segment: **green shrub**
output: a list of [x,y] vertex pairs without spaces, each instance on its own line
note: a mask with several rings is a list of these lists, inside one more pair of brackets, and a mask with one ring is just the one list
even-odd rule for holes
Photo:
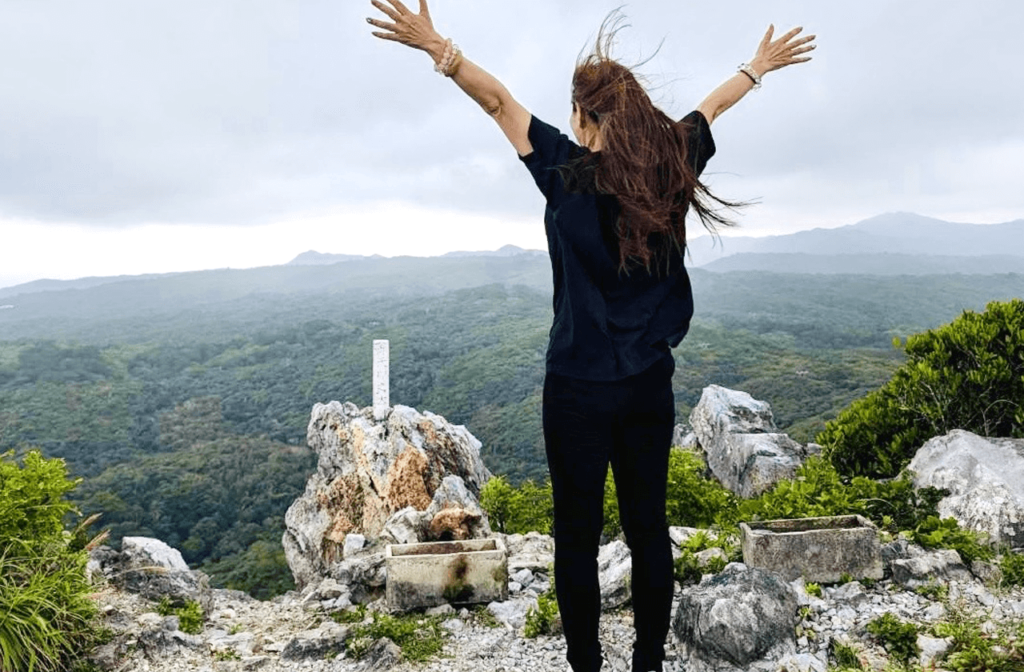
[[204,618],[204,613],[199,603],[191,600],[186,601],[183,606],[176,606],[168,596],[163,596],[157,605],[156,612],[163,616],[177,615],[179,619],[179,629],[183,632],[190,634],[201,634]]
[[539,486],[528,480],[522,483],[518,488],[514,487],[502,476],[495,476],[488,480],[481,489],[480,503],[486,512],[490,524],[495,531],[510,534],[535,531],[550,535],[553,525],[553,502],[550,480]]
[[[740,559],[740,549],[725,532],[714,536],[702,530],[692,536],[682,545],[680,555],[673,563],[675,580],[684,585],[699,582],[704,574],[715,574],[721,572],[729,561]],[[726,558],[716,557],[709,560],[705,565],[701,566],[696,554],[713,547],[721,548],[726,553]]]
[[68,479],[64,460],[44,458],[38,451],[29,451],[19,464],[10,452],[0,455],[0,668],[7,672],[65,670],[97,641],[102,629],[95,626],[96,609],[84,571],[88,558],[80,540],[89,521],[78,525],[75,531],[64,530],[64,519],[79,512],[64,498],[79,482]]
[[906,362],[896,370],[887,384],[852,404],[827,425],[816,441],[824,446],[827,457],[842,474],[895,477],[926,440],[959,428],[985,436],[1024,437],[1024,409],[1018,401],[1024,397],[1024,300],[1014,299],[1007,302],[990,302],[983,313],[966,311],[950,324],[910,337],[905,344]]
[[376,640],[385,637],[390,639],[402,649],[402,658],[409,661],[422,662],[442,651],[446,631],[441,626],[441,618],[410,614],[394,616],[375,612],[372,617],[372,622],[355,626],[349,636],[346,646],[349,654],[355,658],[361,658]]
[[1003,583],[1007,585],[1018,586],[1024,586],[1024,553],[1015,553],[1008,550],[1002,557],[1000,561],[1000,567],[1003,577]]
[[957,672],[1020,672],[1024,667],[1024,623],[1019,623],[1015,630],[1005,627],[993,635],[982,632],[980,620],[953,610],[948,619],[933,626],[933,632],[936,636],[953,639],[951,645],[942,664],[942,668]]
[[921,653],[917,643],[918,627],[912,623],[903,622],[891,613],[886,613],[868,623],[866,628],[896,660],[905,666],[909,664],[910,659],[918,656]]
[[834,639],[831,646],[831,653],[838,667],[843,670],[862,670],[863,666],[857,649],[851,645]]
[[531,607],[527,614],[524,629],[524,636],[528,638],[534,638],[540,635],[552,634],[552,627],[559,613],[557,601],[553,596],[543,594],[538,596],[537,608]]
[[805,584],[805,589],[808,594],[815,597],[820,598],[822,597],[822,589],[819,583],[809,582]]

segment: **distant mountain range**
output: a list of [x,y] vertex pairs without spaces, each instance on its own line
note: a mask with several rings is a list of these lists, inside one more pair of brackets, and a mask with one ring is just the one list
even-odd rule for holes
[[1024,271],[1024,220],[988,225],[953,223],[909,213],[890,213],[877,216],[852,225],[828,229],[819,228],[786,235],[759,237],[722,237],[717,241],[706,235],[693,238],[688,246],[692,266],[703,267],[716,272],[749,270],[801,273],[846,273],[880,275],[953,273],[986,274]]
[[[695,237],[688,243],[689,265],[715,272],[748,271],[809,274],[911,275],[1024,273],[1024,220],[988,225],[953,223],[909,213],[887,213],[855,224],[831,229],[815,229],[784,235],[761,237],[723,237],[717,241],[706,235]],[[494,251],[455,251],[434,258],[365,256],[306,251],[283,265],[252,269],[84,278],[70,281],[40,280],[0,289],[0,299],[42,292],[82,290],[113,283],[165,281],[160,286],[199,290],[202,284],[216,278],[218,283],[232,277],[225,294],[236,296],[253,291],[276,291],[278,281],[294,289],[334,283],[333,287],[394,287],[393,279],[413,286],[424,282],[436,291],[446,291],[470,278],[543,287],[550,284],[550,268],[546,261],[547,252],[508,245]],[[444,261],[445,272],[466,276],[454,281],[426,280],[420,273],[427,268],[441,270],[427,260]]]
[[[286,264],[291,266],[298,265],[327,265],[344,262],[372,259],[383,259],[381,255],[372,255],[368,256],[322,253],[311,250],[300,254]],[[494,251],[452,251],[439,256],[446,258],[471,257],[513,257],[523,255],[529,255],[534,256],[539,255],[546,256],[547,252],[540,250],[527,250],[514,245],[506,245]]]

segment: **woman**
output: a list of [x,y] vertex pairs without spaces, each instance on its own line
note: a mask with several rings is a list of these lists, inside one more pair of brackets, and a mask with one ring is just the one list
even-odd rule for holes
[[633,671],[661,670],[673,591],[672,561],[665,512],[668,458],[674,422],[672,350],[685,336],[693,310],[691,289],[683,263],[686,212],[692,209],[713,233],[715,225],[728,223],[709,206],[726,203],[712,196],[697,178],[715,149],[708,126],[756,85],[767,72],[808,60],[814,36],[798,38],[800,27],[775,40],[770,26],[752,61],[708,96],[695,111],[675,123],[654,106],[630,70],[608,57],[616,23],[602,25],[595,52],[578,63],[573,77],[570,124],[579,145],[529,113],[495,78],[476,65],[434,30],[425,0],[420,0],[419,13],[413,13],[398,0],[370,0],[386,17],[366,20],[378,29],[373,35],[425,51],[433,58],[437,72],[449,77],[496,121],[546,197],[545,223],[554,279],[554,319],[548,346],[543,403],[544,438],[554,496],[555,580],[571,668],[576,672],[595,672],[602,664],[598,632],[600,601],[596,559],[602,526],[604,482],[610,463],[617,487],[623,531],[632,554],[632,595],[636,640],[633,649]]

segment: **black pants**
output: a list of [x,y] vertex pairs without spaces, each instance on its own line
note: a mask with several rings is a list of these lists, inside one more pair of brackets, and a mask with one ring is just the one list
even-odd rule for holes
[[544,383],[543,414],[544,438],[554,497],[555,574],[557,595],[568,650],[567,659],[575,672],[596,672],[602,666],[598,627],[601,610],[597,566],[597,556],[603,521],[603,494],[608,465],[612,467],[619,503],[621,523],[632,557],[632,602],[636,635],[633,654],[633,672],[661,671],[673,592],[672,560],[665,511],[668,459],[674,422],[674,402],[670,379],[675,365],[668,357],[648,370],[622,381],[592,382],[548,374]]

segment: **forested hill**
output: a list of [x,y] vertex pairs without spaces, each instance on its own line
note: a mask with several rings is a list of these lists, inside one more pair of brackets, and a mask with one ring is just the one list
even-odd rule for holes
[[[70,289],[50,285],[8,295],[0,312],[0,450],[40,446],[47,455],[65,457],[74,473],[86,477],[78,496],[86,511],[101,511],[115,535],[150,534],[181,548],[192,565],[205,563],[218,579],[276,561],[285,507],[299,494],[315,462],[303,439],[311,405],[335,399],[369,405],[372,339],[391,339],[391,400],[442,414],[480,437],[487,466],[515,481],[546,476],[539,417],[544,354],[551,315],[550,265],[544,257],[520,256],[355,260],[327,266],[297,266],[113,280]],[[696,271],[692,272],[698,318],[677,354],[675,386],[679,416],[684,418],[706,384],[716,383],[745,390],[771,402],[783,429],[805,441],[843,406],[884,382],[901,357],[891,340],[950,321],[964,309],[982,309],[987,301],[1024,295],[1024,275],[898,277]]]

